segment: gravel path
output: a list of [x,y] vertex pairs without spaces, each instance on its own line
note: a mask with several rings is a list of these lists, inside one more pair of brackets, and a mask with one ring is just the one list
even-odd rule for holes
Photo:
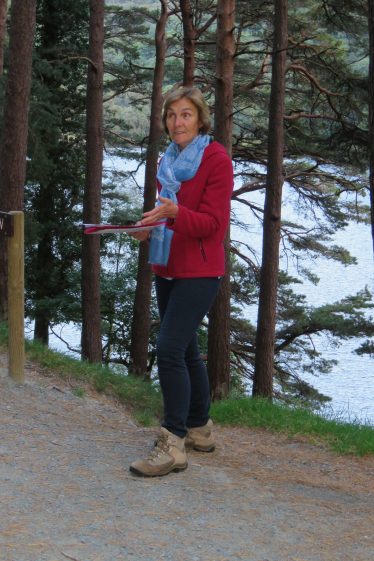
[[179,561],[372,561],[374,557],[374,458],[340,457],[313,445],[260,431],[216,427],[217,449],[213,454],[190,453],[188,470],[161,478],[143,479],[129,474],[128,465],[151,446],[156,431],[137,427],[122,406],[105,397],[87,393],[84,398],[75,397],[69,385],[57,378],[44,376],[29,365],[25,385],[17,385],[8,378],[4,356],[0,354],[0,420],[1,430],[0,453],[0,561]]

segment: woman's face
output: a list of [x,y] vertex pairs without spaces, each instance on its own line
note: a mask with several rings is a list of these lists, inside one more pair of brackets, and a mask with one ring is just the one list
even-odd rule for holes
[[199,118],[198,110],[194,103],[187,98],[184,97],[172,103],[167,110],[166,117],[166,125],[170,138],[182,149],[186,147],[199,133],[199,130],[202,124]]

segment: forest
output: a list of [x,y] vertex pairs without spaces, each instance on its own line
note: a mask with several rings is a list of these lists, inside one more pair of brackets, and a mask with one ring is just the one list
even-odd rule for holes
[[[25,318],[33,324],[33,336],[48,346],[50,333],[63,324],[73,324],[81,330],[81,344],[71,349],[87,361],[104,363],[121,373],[156,381],[155,352],[158,319],[146,246],[126,235],[84,236],[83,223],[127,224],[155,205],[157,163],[168,142],[160,121],[164,94],[177,85],[197,85],[209,104],[213,122],[212,136],[226,147],[234,163],[235,185],[232,200],[231,232],[241,231],[240,239],[229,233],[226,240],[227,273],[218,297],[199,333],[207,363],[213,399],[244,393],[249,384],[254,394],[317,406],[327,399],[302,377],[306,373],[327,374],[333,365],[318,349],[318,336],[326,333],[338,344],[357,339],[357,353],[374,355],[373,299],[369,288],[322,306],[311,306],[296,287],[306,278],[318,288],[318,279],[307,264],[317,257],[353,266],[355,260],[346,249],[333,243],[333,236],[352,222],[374,224],[374,122],[374,10],[371,0],[152,0],[0,0],[0,88],[1,110],[0,178],[0,211],[23,210],[25,214]],[[6,244],[0,237],[0,322],[7,319]],[[262,254],[251,243],[251,226],[260,224],[263,234]],[[285,193],[297,219],[281,220]],[[282,254],[297,268],[297,278],[279,265]],[[258,309],[257,323],[247,316],[249,307]]]

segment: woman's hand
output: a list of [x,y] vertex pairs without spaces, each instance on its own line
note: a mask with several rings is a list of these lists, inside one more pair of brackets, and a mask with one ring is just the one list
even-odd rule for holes
[[141,222],[142,225],[145,225],[167,218],[175,219],[177,215],[178,211],[178,205],[169,199],[164,197],[159,196],[158,199],[161,204],[155,206],[155,208],[150,211],[144,213]]
[[147,230],[145,231],[141,231],[130,233],[130,235],[139,241],[144,241],[148,239],[149,237],[149,233],[151,233]]

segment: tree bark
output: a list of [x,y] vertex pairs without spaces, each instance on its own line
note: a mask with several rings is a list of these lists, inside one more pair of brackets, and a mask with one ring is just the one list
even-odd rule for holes
[[[87,111],[86,115],[87,149],[86,180],[83,207],[83,223],[99,223],[101,216],[101,197],[103,157],[103,57],[104,31],[104,0],[90,0],[89,60],[87,83]],[[102,362],[101,332],[100,293],[100,236],[83,236],[82,267],[82,357],[90,362]]]
[[[215,139],[222,143],[230,155],[232,151],[232,118],[234,57],[235,47],[234,29],[235,23],[235,0],[219,0],[217,6],[217,57],[216,68],[217,76],[215,94]],[[210,382],[212,399],[220,399],[226,397],[230,389],[230,317],[231,313],[230,302],[231,297],[230,280],[230,229],[228,229],[225,241],[226,273],[222,281],[218,295],[209,315],[208,344],[208,373]]]
[[283,173],[284,130],[283,123],[284,115],[285,77],[286,59],[288,39],[287,22],[287,0],[275,0],[274,27],[274,39],[272,65],[272,72],[269,119],[268,154],[268,166],[264,215],[262,261],[261,270],[258,317],[256,341],[255,370],[253,388],[253,396],[262,396],[271,398],[273,393],[274,347],[275,337],[279,258],[279,247],[280,237]]
[[[23,210],[24,204],[24,188],[26,169],[29,100],[31,84],[32,55],[35,31],[36,7],[36,0],[13,0],[11,10],[9,57],[9,68],[6,87],[4,106],[4,125],[0,161],[0,210],[4,211],[15,210]],[[0,320],[6,319],[7,315],[7,239],[0,236]]]
[[0,75],[4,74],[3,73],[4,57],[4,47],[6,32],[6,28],[7,8],[8,0],[0,0]]
[[[145,173],[144,202],[143,208],[144,212],[153,208],[155,204],[157,186],[156,179],[160,142],[163,131],[161,117],[163,99],[162,90],[166,53],[166,36],[165,32],[168,15],[166,0],[160,0],[161,6],[160,16],[157,22],[155,34],[156,60],[153,81],[150,122],[149,142],[147,148]],[[141,377],[147,377],[148,353],[148,347],[151,321],[150,312],[152,281],[152,275],[148,260],[148,243],[140,243],[138,260],[137,281],[134,301],[131,331],[130,360],[129,373]]]
[[194,82],[195,66],[195,49],[197,33],[193,23],[193,11],[191,5],[190,0],[180,0],[180,4],[182,16],[183,30],[184,34],[183,38],[184,46],[184,60],[183,83],[184,86],[193,86]]
[[374,6],[372,0],[368,0],[368,17],[369,39],[369,144],[369,186],[370,194],[371,216],[371,229],[373,245],[373,254],[374,252]]

